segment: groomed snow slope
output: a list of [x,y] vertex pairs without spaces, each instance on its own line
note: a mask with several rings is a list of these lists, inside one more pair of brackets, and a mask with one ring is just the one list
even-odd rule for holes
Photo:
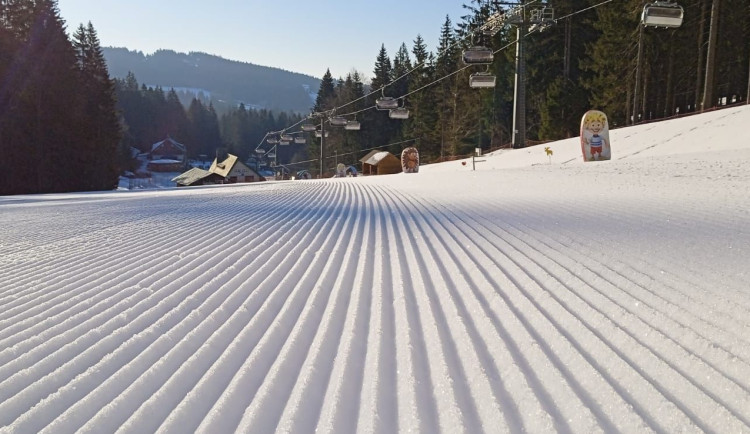
[[750,132],[750,105],[677,120],[612,131],[613,161],[582,164],[576,138],[547,145],[555,151],[550,165],[542,146],[487,156],[474,173],[458,161],[425,168],[418,174],[132,192],[0,197],[0,428],[1,432],[272,432],[554,432],[750,432]]

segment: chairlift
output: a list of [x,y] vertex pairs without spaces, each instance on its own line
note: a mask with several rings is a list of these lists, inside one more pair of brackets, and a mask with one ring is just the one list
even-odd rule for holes
[[360,122],[356,121],[347,121],[347,122],[344,129],[352,131],[357,131],[361,129],[361,127]]
[[389,118],[394,119],[408,119],[409,117],[409,110],[405,108],[401,107],[396,108],[389,111]]
[[293,140],[293,139],[291,140],[281,140],[279,143],[279,145],[284,146],[289,145]]
[[546,6],[545,7],[534,9],[530,11],[529,23],[535,24],[550,23],[554,21],[554,8]]
[[[320,138],[322,135],[322,134],[321,130],[316,130],[315,132],[315,136],[316,138]],[[327,131],[325,131],[325,137],[327,137],[329,136],[329,132]]]
[[290,134],[287,133],[281,134],[280,139],[282,141],[291,142],[294,138],[295,137]]
[[270,144],[277,144],[279,143],[279,139],[275,137],[270,137],[265,141]]
[[335,126],[346,126],[348,121],[347,120],[347,119],[342,116],[334,116],[329,119],[330,125]]
[[258,154],[265,154],[266,151],[263,149],[261,148],[259,148],[254,151]]
[[376,108],[379,110],[392,110],[398,108],[399,104],[396,98],[384,96],[376,99]]
[[656,27],[675,28],[680,27],[683,21],[684,10],[679,4],[665,1],[655,1],[657,2],[645,4],[641,16],[641,23],[645,26]]
[[299,137],[295,137],[294,142],[296,144],[305,144],[306,142],[306,141],[305,137],[301,137],[301,136]]
[[276,153],[275,152],[271,152],[267,154],[268,158],[274,158],[276,157]]
[[488,72],[477,72],[470,75],[469,82],[470,88],[491,88],[495,87],[496,81],[496,77]]
[[301,125],[301,130],[305,132],[312,132],[316,130],[316,125],[315,125],[307,123]]
[[469,65],[482,64],[491,64],[493,61],[493,51],[489,48],[482,46],[474,46],[469,48],[463,52],[463,62]]

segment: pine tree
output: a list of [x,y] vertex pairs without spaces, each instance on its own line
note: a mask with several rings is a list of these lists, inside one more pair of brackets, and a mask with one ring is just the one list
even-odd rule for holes
[[417,35],[412,50],[415,65],[409,83],[409,101],[410,117],[404,124],[404,137],[414,139],[414,144],[420,151],[420,156],[424,162],[439,157],[439,137],[436,132],[437,113],[435,109],[435,95],[432,89],[428,87],[434,79],[434,67],[431,56],[421,35]]
[[458,83],[455,75],[451,75],[458,69],[459,49],[452,23],[448,15],[441,29],[436,64],[435,74],[437,78],[448,77],[443,79],[435,90],[438,113],[438,126],[440,133],[440,158],[450,155],[456,155],[458,151],[457,114],[458,94]]
[[587,74],[587,78],[583,79],[583,85],[590,96],[591,107],[604,111],[609,116],[610,124],[623,124],[630,119],[631,103],[633,96],[634,76],[632,72],[636,70],[638,31],[637,8],[625,1],[625,3],[613,3],[596,9],[596,19],[592,20],[591,25],[598,33],[593,43],[587,47],[587,58],[582,60],[582,68]]
[[316,102],[313,109],[314,112],[319,112],[327,110],[333,107],[333,99],[335,96],[335,87],[333,78],[328,68],[321,81],[319,89],[316,98]]
[[164,115],[164,123],[168,133],[172,138],[181,143],[187,145],[190,133],[189,121],[185,110],[175,89],[171,88],[167,93],[166,98],[166,103]]
[[80,160],[83,164],[81,170],[88,182],[88,189],[103,190],[114,188],[117,184],[119,170],[117,160],[118,144],[121,137],[120,126],[116,111],[114,83],[110,78],[97,34],[90,21],[87,27],[80,25],[73,37],[73,44],[76,54],[81,81],[80,91],[83,107],[81,119],[84,124],[82,131],[86,136],[81,145],[85,150]]
[[528,57],[527,66],[530,78],[528,82],[529,107],[534,128],[530,132],[532,136],[541,140],[558,139],[578,135],[580,117],[589,107],[588,94],[581,85],[582,72],[578,60],[585,58],[585,45],[591,43],[597,33],[579,16],[567,16],[576,11],[583,9],[588,3],[584,0],[555,0],[552,4],[556,15],[568,17],[539,34],[533,34],[529,38],[532,42],[528,46]]

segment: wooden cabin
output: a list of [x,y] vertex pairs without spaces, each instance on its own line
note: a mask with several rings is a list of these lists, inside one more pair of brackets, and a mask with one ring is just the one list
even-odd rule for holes
[[379,151],[375,150],[364,156],[360,161],[362,165],[361,175],[380,175],[400,173],[402,171],[400,160],[392,154],[386,151]]

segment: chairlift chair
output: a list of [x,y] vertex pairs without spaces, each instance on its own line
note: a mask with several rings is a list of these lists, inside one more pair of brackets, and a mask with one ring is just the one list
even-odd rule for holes
[[263,149],[261,148],[259,148],[254,151],[258,154],[265,154],[266,151]]
[[281,134],[280,139],[281,141],[290,142],[295,138],[290,134],[288,134],[284,133],[286,134]]
[[329,119],[330,124],[333,126],[346,126],[347,122],[348,122],[347,119],[341,116],[334,116]]
[[279,143],[279,145],[284,146],[288,145],[293,141],[291,140],[281,140]]
[[[315,136],[316,138],[320,138],[322,135],[322,134],[321,130],[316,130],[315,132]],[[327,137],[329,136],[329,132],[327,131],[325,131],[325,137]]]
[[551,23],[554,19],[554,8],[545,6],[545,7],[534,9],[530,11],[530,16],[529,20],[532,24]]
[[306,139],[305,138],[300,136],[301,137],[295,137],[294,142],[296,144],[304,144],[306,143]]
[[657,2],[645,4],[641,16],[641,22],[644,26],[656,27],[675,28],[680,27],[683,21],[684,10],[679,4],[665,1],[655,1]]
[[392,110],[398,108],[399,103],[396,98],[384,96],[376,99],[376,108],[379,110]]
[[345,128],[346,130],[355,131],[359,131],[361,127],[360,122],[356,121],[347,121]]
[[484,64],[491,64],[494,58],[493,51],[489,48],[482,46],[474,46],[469,48],[463,52],[463,62],[469,65]]
[[275,137],[270,137],[266,140],[268,144],[277,144],[279,143],[279,139]]
[[301,125],[301,130],[305,132],[312,132],[316,130],[316,125],[315,125],[307,123]]
[[496,77],[488,72],[477,72],[470,75],[469,80],[469,84],[471,88],[491,88],[495,87],[496,81]]
[[409,117],[409,110],[405,108],[401,107],[396,108],[389,111],[389,118],[394,119],[408,119]]

